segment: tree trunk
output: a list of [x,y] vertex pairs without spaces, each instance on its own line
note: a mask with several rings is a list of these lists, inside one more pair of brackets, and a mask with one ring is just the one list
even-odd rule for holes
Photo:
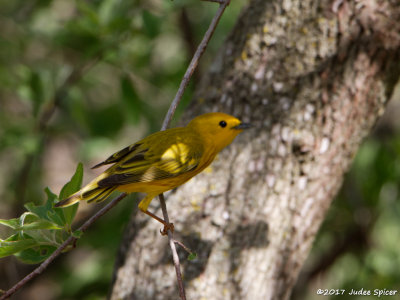
[[[235,142],[222,152],[211,168],[166,196],[170,219],[175,223],[175,238],[198,253],[196,261],[185,261],[186,254],[181,250],[182,267],[188,299],[288,299],[320,225],[360,144],[384,110],[400,74],[400,5],[398,1],[381,0],[363,1],[330,1],[292,0],[276,1],[254,0],[244,10],[231,34],[202,81],[192,105],[185,116],[186,120],[204,112],[217,111],[230,113],[254,124],[254,129],[242,133]],[[111,299],[179,299],[176,279],[167,239],[159,236],[160,225],[145,216],[134,215],[117,259]],[[158,200],[153,200],[153,210],[157,212]]]

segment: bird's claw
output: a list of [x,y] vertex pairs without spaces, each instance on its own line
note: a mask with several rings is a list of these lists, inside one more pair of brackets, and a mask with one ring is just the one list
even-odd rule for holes
[[172,234],[174,231],[174,224],[172,223],[166,223],[165,225],[164,223],[164,228],[161,230],[160,228],[160,234],[164,236],[168,234],[168,231],[171,231]]

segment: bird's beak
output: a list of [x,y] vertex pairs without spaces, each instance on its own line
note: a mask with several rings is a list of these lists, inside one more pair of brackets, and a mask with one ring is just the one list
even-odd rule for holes
[[240,123],[240,124],[233,127],[231,128],[235,129],[240,130],[248,129],[253,127],[253,125],[249,123]]

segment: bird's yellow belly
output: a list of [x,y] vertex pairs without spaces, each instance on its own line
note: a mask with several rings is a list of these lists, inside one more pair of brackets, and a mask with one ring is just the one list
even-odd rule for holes
[[131,193],[135,192],[148,193],[155,193],[159,194],[174,188],[188,181],[191,177],[187,178],[187,176],[176,176],[178,177],[159,180],[148,182],[141,182],[124,185],[118,186],[117,190],[123,192]]

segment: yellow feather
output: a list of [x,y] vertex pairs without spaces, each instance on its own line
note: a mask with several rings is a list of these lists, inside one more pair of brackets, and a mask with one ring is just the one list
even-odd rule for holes
[[195,118],[185,127],[174,128],[152,134],[145,138],[113,154],[109,158],[93,167],[95,168],[103,165],[112,164],[113,165],[76,193],[54,205],[60,207],[71,205],[79,201],[103,201],[115,190],[123,192],[140,192],[148,194],[139,204],[139,208],[146,213],[151,200],[159,194],[174,188],[184,183],[207,167],[214,159],[217,153],[232,142],[241,131],[249,127],[249,125],[232,116],[222,113],[208,113]]

